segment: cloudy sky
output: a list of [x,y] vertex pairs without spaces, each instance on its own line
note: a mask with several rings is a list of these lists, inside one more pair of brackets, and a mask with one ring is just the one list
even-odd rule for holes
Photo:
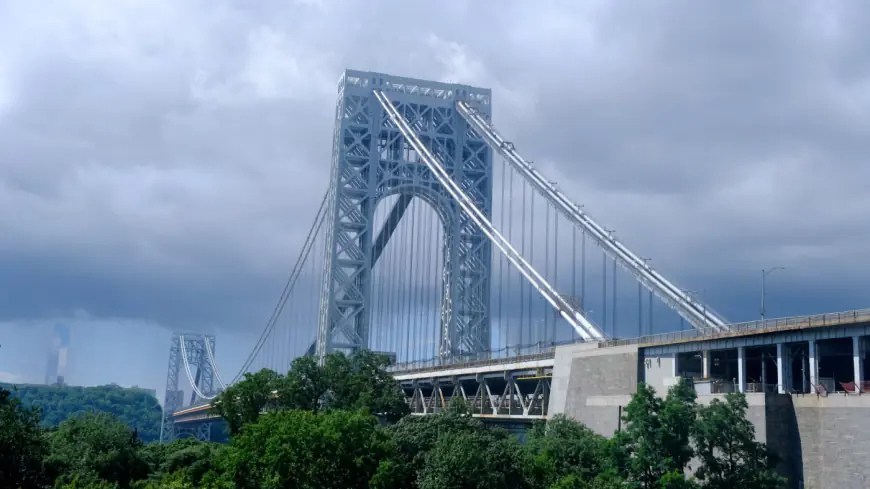
[[868,307],[870,182],[870,7],[859,1],[746,2],[462,1],[429,2],[328,0],[111,0],[56,0],[38,7],[29,0],[0,1],[0,380],[42,381],[48,326],[60,322],[72,325],[69,381],[84,384],[118,382],[162,389],[170,330],[218,330],[225,370],[236,368],[268,315],[327,184],[336,81],[345,67],[492,87],[495,123],[531,158],[552,168],[563,190],[679,282],[708,290],[711,303],[734,320],[755,318],[761,268],[787,266],[771,283],[769,315],[781,316]]

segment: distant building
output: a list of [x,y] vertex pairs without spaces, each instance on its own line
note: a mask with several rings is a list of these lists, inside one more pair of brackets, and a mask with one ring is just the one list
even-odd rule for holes
[[50,347],[47,358],[47,363],[45,381],[45,385],[65,385],[65,373],[67,368],[69,339],[70,335],[68,326],[61,324],[56,324],[53,329]]

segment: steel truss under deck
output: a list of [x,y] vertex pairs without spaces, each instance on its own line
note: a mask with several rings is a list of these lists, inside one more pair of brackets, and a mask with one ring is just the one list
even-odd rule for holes
[[433,375],[432,378],[400,382],[412,414],[422,415],[439,413],[447,409],[453,401],[460,400],[470,408],[473,415],[501,418],[545,419],[548,413],[552,374],[552,368],[540,368],[530,370],[471,375],[454,376],[441,378]]

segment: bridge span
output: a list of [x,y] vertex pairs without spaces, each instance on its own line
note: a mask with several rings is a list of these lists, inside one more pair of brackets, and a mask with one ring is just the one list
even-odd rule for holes
[[[662,392],[682,378],[691,379],[702,403],[733,391],[746,392],[758,437],[781,455],[787,474],[814,487],[866,487],[870,468],[858,455],[870,453],[870,438],[862,429],[870,403],[865,356],[869,310],[734,324],[655,267],[609,228],[591,217],[584,205],[572,200],[492,124],[492,90],[459,84],[414,79],[373,72],[346,70],[339,81],[329,182],[305,240],[287,282],[259,338],[235,376],[224,381],[214,362],[214,336],[174,335],[170,351],[161,441],[180,436],[208,437],[215,417],[209,404],[185,408],[179,379],[183,373],[193,390],[192,399],[209,400],[249,372],[267,368],[283,370],[297,357],[363,349],[390,352],[397,358],[393,371],[415,416],[443,411],[451,399],[464,398],[478,417],[493,422],[523,424],[565,413],[606,436],[621,428],[620,413],[642,381]],[[658,335],[650,332],[669,329],[682,331]],[[823,457],[834,446],[838,457]]]
[[[403,389],[414,415],[429,415],[443,411],[454,397],[468,401],[477,417],[522,432],[522,426],[560,413],[580,421],[598,433],[609,436],[622,428],[620,414],[641,381],[651,385],[660,395],[681,379],[690,379],[703,405],[730,392],[745,392],[749,406],[747,416],[756,429],[756,436],[782,459],[779,469],[786,476],[814,487],[853,487],[856,480],[870,480],[870,470],[861,454],[870,450],[870,436],[855,427],[863,426],[870,412],[870,374],[866,360],[870,321],[870,309],[735,324],[726,332],[684,331],[630,339],[557,345],[534,354],[444,366],[397,366],[394,376]],[[173,414],[179,433],[204,438],[217,418],[209,404],[184,409]],[[841,454],[835,463],[821,455],[832,449]]]
[[[418,415],[434,414],[446,409],[452,399],[461,398],[470,405],[476,417],[529,421],[548,418],[552,410],[559,412],[571,411],[569,404],[572,364],[580,358],[590,358],[589,372],[596,380],[595,390],[608,392],[626,380],[630,380],[618,398],[623,406],[640,380],[663,391],[681,377],[692,378],[699,393],[751,392],[770,392],[796,394],[846,392],[850,386],[854,394],[860,394],[870,387],[866,381],[864,340],[870,320],[870,309],[735,324],[727,331],[689,330],[622,340],[618,339],[600,342],[581,342],[544,347],[539,352],[507,358],[473,361],[455,365],[396,365],[393,377],[403,388],[412,413]],[[178,424],[192,423],[214,418],[211,402],[178,411],[172,415]],[[612,357],[631,351],[636,359],[611,373]],[[590,405],[611,404],[617,399],[594,397]],[[852,350],[833,347],[847,339]],[[848,355],[849,362],[829,360]]]

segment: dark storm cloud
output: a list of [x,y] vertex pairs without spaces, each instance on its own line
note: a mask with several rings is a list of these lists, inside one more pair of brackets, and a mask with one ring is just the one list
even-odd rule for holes
[[[721,7],[686,1],[666,5],[557,2],[545,6],[520,3],[451,2],[438,8],[392,0],[380,2],[258,2],[253,8],[242,2],[59,2],[50,13],[25,2],[7,2],[0,10],[0,273],[3,287],[13,290],[0,319],[53,316],[83,309],[99,316],[136,317],[168,323],[233,325],[266,315],[301,244],[328,180],[335,83],[343,68],[365,69],[493,87],[495,122],[523,153],[641,254],[654,256],[656,267],[687,282],[722,289],[720,309],[743,309],[741,296],[724,289],[755,286],[754,269],[786,264],[799,289],[821,306],[837,303],[819,297],[852,297],[843,292],[867,285],[860,258],[870,239],[867,153],[870,145],[870,60],[867,53],[868,9],[858,2],[807,2],[796,5],[733,2]],[[803,299],[782,314],[808,307]]]

